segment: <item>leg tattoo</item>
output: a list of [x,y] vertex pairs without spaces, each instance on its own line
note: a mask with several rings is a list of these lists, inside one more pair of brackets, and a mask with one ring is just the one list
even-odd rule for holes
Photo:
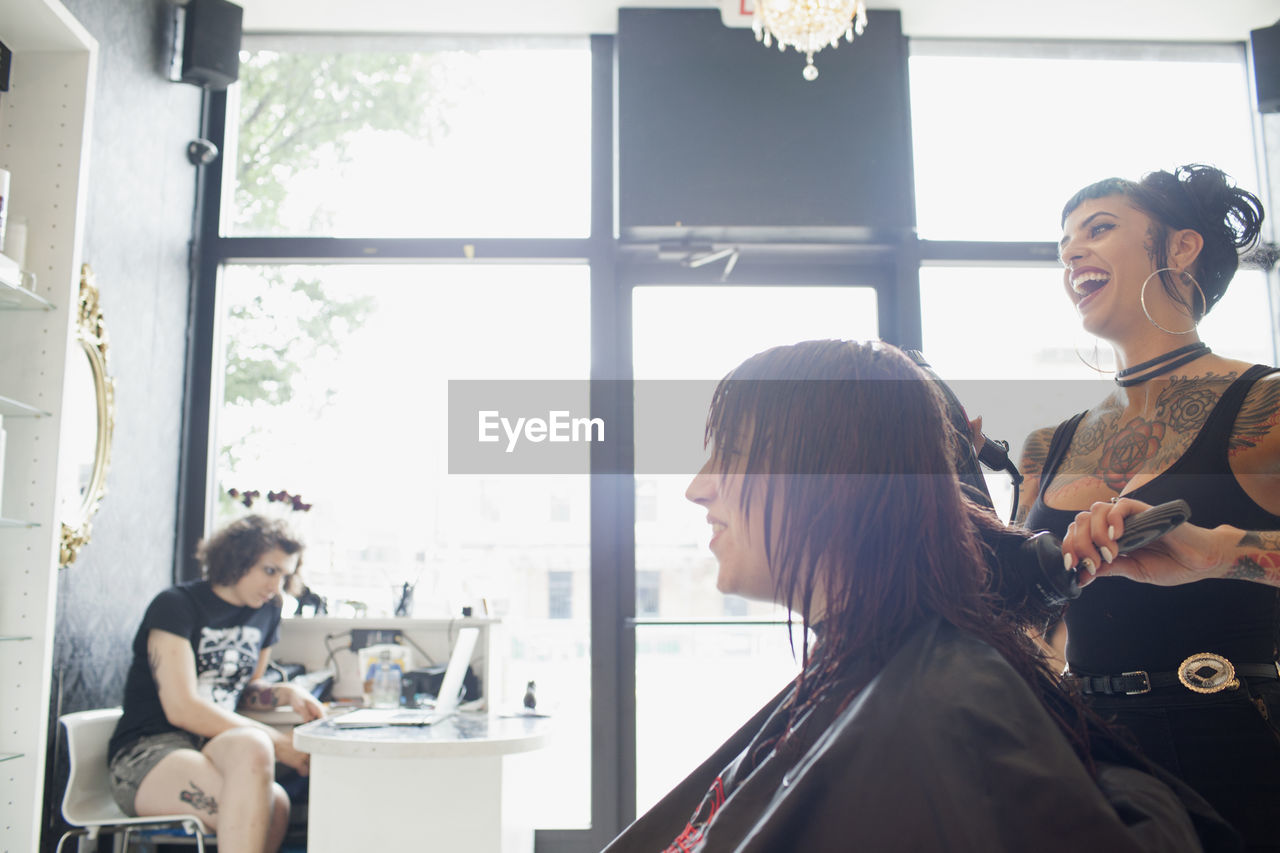
[[191,782],[191,790],[181,791],[180,800],[190,804],[198,810],[203,810],[211,816],[216,815],[218,808],[216,799],[202,791],[195,783]]

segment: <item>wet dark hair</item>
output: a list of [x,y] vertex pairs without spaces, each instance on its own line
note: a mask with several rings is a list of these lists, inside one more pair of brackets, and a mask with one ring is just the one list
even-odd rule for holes
[[1021,674],[1089,765],[1083,707],[1058,691],[1032,642],[992,595],[985,535],[1024,537],[1030,533],[1002,525],[988,509],[978,507],[963,495],[952,458],[955,433],[936,385],[902,352],[887,344],[826,340],[773,348],[749,358],[720,382],[713,396],[704,438],[712,448],[712,470],[744,477],[741,499],[744,514],[764,512],[765,547],[778,601],[787,603],[807,629],[813,626],[813,602],[819,591],[826,602],[818,642],[811,648],[804,630],[802,674],[797,682],[795,715],[812,705],[854,662],[876,674],[924,620],[937,616],[991,644]]
[[282,520],[268,518],[258,515],[246,515],[224,526],[198,545],[196,556],[204,568],[206,578],[213,584],[220,586],[230,586],[243,577],[266,552],[278,548],[287,555],[300,554],[305,546]]
[[1197,321],[1221,298],[1238,268],[1239,256],[1257,244],[1265,214],[1261,202],[1254,194],[1238,188],[1224,172],[1212,166],[1193,164],[1178,167],[1172,172],[1151,171],[1138,182],[1117,178],[1108,178],[1081,189],[1064,205],[1062,223],[1082,202],[1117,195],[1123,196],[1153,220],[1154,228],[1150,236],[1150,250],[1157,269],[1168,267],[1167,246],[1171,231],[1190,229],[1202,235],[1204,245],[1191,270],[1202,290],[1205,302],[1201,302],[1200,293],[1193,288],[1190,305],[1175,285],[1171,273],[1163,272],[1160,277],[1166,293]]

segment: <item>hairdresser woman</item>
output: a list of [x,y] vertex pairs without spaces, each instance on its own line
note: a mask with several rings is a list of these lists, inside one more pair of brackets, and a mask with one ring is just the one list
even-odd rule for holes
[[[1280,583],[1280,376],[1270,369],[1216,355],[1197,335],[1197,323],[1223,295],[1238,266],[1238,252],[1255,244],[1263,217],[1261,204],[1215,168],[1196,165],[1147,174],[1140,182],[1109,178],[1080,190],[1063,208],[1061,250],[1066,290],[1086,330],[1114,346],[1118,367],[1113,390],[1092,408],[1028,438],[1022,464],[1030,495],[1026,526],[1060,535],[1067,562],[1082,565],[1083,595],[1068,607],[1066,659],[1072,679],[1101,713],[1130,730],[1148,756],[1186,780],[1238,828],[1252,850],[1280,850],[1280,684],[1275,667]],[[1192,523],[1129,558],[1115,554],[1126,518],[1151,505],[1179,498],[1190,504]]]

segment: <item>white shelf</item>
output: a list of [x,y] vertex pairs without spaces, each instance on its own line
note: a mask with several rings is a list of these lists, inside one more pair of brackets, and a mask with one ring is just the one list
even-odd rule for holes
[[34,292],[21,286],[20,279],[12,280],[0,272],[0,310],[15,310],[52,311],[55,306]]
[[57,467],[62,423],[31,404],[57,411],[61,405],[69,359],[80,350],[73,333],[80,267],[97,56],[97,43],[58,0],[0,0],[0,39],[13,53],[11,83],[0,101],[0,167],[11,172],[11,213],[25,218],[31,235],[23,267],[38,274],[38,285],[9,258],[0,258],[0,392],[11,397],[0,403],[7,435],[4,463],[4,502],[20,519],[0,519],[0,568],[0,686],[0,711],[8,751],[0,745],[0,850],[36,850],[40,846],[53,669],[53,619],[59,573],[59,481]]
[[9,642],[15,642],[28,641],[32,639],[32,638],[28,636],[0,635],[0,643]]
[[13,399],[0,396],[0,417],[30,417],[35,418],[50,417],[50,413]]

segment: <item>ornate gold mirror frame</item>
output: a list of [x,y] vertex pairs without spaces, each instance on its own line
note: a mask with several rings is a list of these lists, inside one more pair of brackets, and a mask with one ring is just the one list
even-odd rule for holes
[[[96,512],[105,491],[106,476],[109,469],[114,421],[114,382],[107,370],[108,336],[99,304],[99,296],[94,273],[87,263],[81,269],[77,324],[77,340],[89,363],[95,395],[96,433],[91,468],[86,475],[77,474],[74,478],[81,490],[79,505],[72,505],[63,515],[61,530],[60,565],[66,567],[76,559],[80,550],[90,539],[92,517]],[[69,365],[69,373],[76,367]]]

